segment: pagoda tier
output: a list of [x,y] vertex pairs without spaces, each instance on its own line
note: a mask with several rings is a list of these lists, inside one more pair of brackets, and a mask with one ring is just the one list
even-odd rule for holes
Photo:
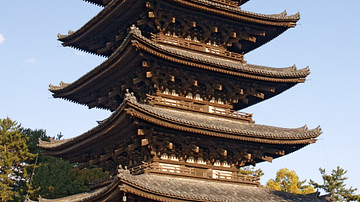
[[[244,4],[250,0],[247,0],[216,0],[209,0],[220,4],[221,4],[233,7],[237,7],[243,4]],[[99,6],[103,6],[103,7],[107,5],[112,1],[110,0],[84,0],[84,1],[95,4]]]
[[[268,189],[263,187],[249,186],[239,184],[216,182],[210,182],[206,180],[192,179],[176,178],[163,175],[151,175],[147,174],[133,175],[131,170],[119,169],[118,174],[111,180],[107,186],[91,191],[62,198],[61,201],[72,201],[76,202],[81,201],[105,201],[109,202],[126,201],[208,201],[257,201],[280,202],[309,201],[313,202],[328,201],[325,196],[319,196],[318,192],[310,194],[295,194]],[[39,201],[48,201],[43,199]]]
[[214,50],[217,54],[211,53],[197,49],[195,50],[187,47],[157,42],[143,37],[137,28],[132,27],[126,38],[114,53],[103,63],[76,81],[70,84],[63,83],[59,86],[50,85],[50,90],[56,98],[62,98],[92,107],[104,108],[114,111],[124,99],[125,89],[131,89],[138,97],[140,103],[151,96],[160,97],[179,102],[210,106],[224,109],[239,110],[279,94],[298,83],[304,82],[306,77],[309,73],[309,68],[297,70],[295,66],[286,68],[273,68],[248,64],[238,61],[243,58],[237,58],[225,51],[223,52],[215,47],[204,47],[205,50]]
[[320,127],[309,131],[306,126],[295,129],[289,129],[260,125],[242,121],[249,116],[242,114],[224,114],[220,117],[216,114],[203,113],[148,105],[138,103],[133,95],[127,94],[125,101],[111,116],[89,131],[77,137],[65,140],[53,140],[49,142],[40,141],[39,145],[44,154],[61,157],[70,161],[80,163],[80,167],[91,165],[97,165],[113,172],[119,164],[131,167],[139,165],[143,162],[156,162],[166,164],[198,167],[204,169],[212,169],[236,173],[239,167],[265,161],[271,161],[275,158],[288,154],[316,141],[321,132]]
[[168,35],[187,40],[219,47],[221,47],[226,50],[240,54],[246,53],[266,43],[279,35],[290,27],[294,27],[299,19],[299,14],[287,16],[286,12],[273,15],[265,15],[244,11],[237,7],[233,7],[217,3],[221,0],[214,1],[204,0],[131,0],[127,1],[121,0],[113,0],[96,16],[75,32],[69,31],[69,35],[58,35],[60,41],[62,41],[64,46],[70,46],[91,53],[106,56],[110,56],[120,45],[127,34],[127,29],[133,24],[140,28],[146,38],[150,38],[155,35],[158,39],[163,35]]

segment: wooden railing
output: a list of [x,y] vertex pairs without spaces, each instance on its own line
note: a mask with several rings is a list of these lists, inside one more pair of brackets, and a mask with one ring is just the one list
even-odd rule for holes
[[183,101],[181,100],[169,99],[156,96],[148,96],[148,101],[151,106],[157,105],[170,107],[193,111],[205,113],[215,115],[232,118],[239,119],[246,122],[253,123],[255,122],[252,119],[252,114],[250,114],[233,110],[227,109],[219,109],[218,107],[214,107],[210,105],[206,105],[196,104],[192,102]]
[[169,36],[162,33],[158,33],[160,34],[153,34],[152,36],[152,40],[159,43],[164,43],[172,45],[177,46],[183,47],[188,49],[195,50],[207,53],[214,55],[216,55],[237,60],[243,63],[247,63],[244,59],[244,55],[242,54],[237,53],[229,51],[228,51],[224,48],[220,46],[217,46],[209,45],[196,41],[192,40],[188,40],[178,37]]
[[132,175],[136,175],[144,173],[144,170],[148,168],[149,167],[149,163],[145,162],[144,161],[141,165],[130,168],[129,170]]
[[106,176],[108,177],[101,178],[93,181],[89,183],[89,188],[92,190],[105,186],[111,183],[113,179],[112,178],[111,176]]
[[209,0],[211,1],[227,5],[234,7],[238,7],[238,5],[239,5],[237,1],[227,0]]
[[223,172],[218,170],[197,168],[181,166],[175,166],[177,165],[172,166],[169,164],[164,165],[151,163],[147,163],[131,169],[130,170],[130,174],[138,174],[145,173],[150,174],[152,173],[157,174],[161,174],[181,176],[188,177],[215,180],[233,182],[246,184],[251,185],[260,185],[259,179],[261,178],[252,176],[239,174],[238,172],[229,172],[227,171]]

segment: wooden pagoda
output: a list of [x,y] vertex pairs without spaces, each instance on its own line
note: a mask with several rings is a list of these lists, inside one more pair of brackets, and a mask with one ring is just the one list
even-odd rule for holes
[[247,1],[219,0],[86,0],[103,7],[102,11],[77,31],[58,36],[63,45],[73,47],[90,53],[108,57],[104,62],[74,82],[66,83],[61,82],[59,86],[50,85],[50,90],[55,98],[63,98],[86,106],[112,110],[112,115],[97,126],[81,135],[70,139],[38,143],[44,154],[56,156],[78,163],[80,167],[99,166],[112,173],[112,178],[97,183],[93,191],[65,198],[61,200],[82,201],[152,201],[217,201],[264,200],[282,201],[298,199],[308,201],[321,200],[316,194],[308,195],[297,195],[273,191],[261,187],[258,178],[239,174],[238,169],[244,166],[272,160],[295,151],[315,141],[322,131],[319,127],[311,130],[306,127],[290,129],[255,124],[250,114],[237,111],[276,95],[306,80],[310,68],[298,69],[294,66],[282,68],[275,68],[248,64],[244,59],[244,54],[268,42],[289,28],[294,27],[299,19],[299,14],[287,16],[286,12],[273,15],[264,15],[241,10],[240,6]]

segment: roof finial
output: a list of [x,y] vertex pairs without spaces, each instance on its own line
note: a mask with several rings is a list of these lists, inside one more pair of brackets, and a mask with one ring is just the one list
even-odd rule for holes
[[137,103],[137,100],[134,94],[134,92],[131,92],[130,94],[129,89],[126,89],[125,98],[123,99],[133,103]]
[[136,35],[140,35],[141,36],[142,35],[140,29],[133,24],[130,28],[130,33],[132,33]]

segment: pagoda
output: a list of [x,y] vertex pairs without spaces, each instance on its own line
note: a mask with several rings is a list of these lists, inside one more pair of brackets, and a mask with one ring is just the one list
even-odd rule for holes
[[67,197],[60,200],[79,201],[252,201],[291,201],[295,200],[310,201],[322,200],[317,194],[299,195],[269,190],[261,186],[257,177],[241,175],[238,171],[240,167],[267,161],[286,155],[314,142],[321,133],[321,128],[310,129],[303,127],[292,129],[255,124],[251,114],[238,111],[277,95],[299,83],[303,83],[310,72],[309,67],[299,69],[295,66],[277,68],[248,64],[243,55],[275,38],[288,29],[294,27],[300,18],[299,14],[289,15],[285,12],[273,15],[267,15],[244,11],[239,7],[248,0],[85,0],[103,7],[102,11],[77,31],[69,31],[68,35],[58,34],[58,38],[64,46],[72,47],[89,53],[107,57],[105,61],[72,83],[62,83],[58,86],[50,85],[50,90],[55,98],[61,98],[89,107],[110,110],[112,114],[92,129],[76,137],[63,140],[39,141],[43,154],[59,157],[78,164],[81,169],[90,166],[101,167],[112,174],[111,178],[98,182],[90,192]]

